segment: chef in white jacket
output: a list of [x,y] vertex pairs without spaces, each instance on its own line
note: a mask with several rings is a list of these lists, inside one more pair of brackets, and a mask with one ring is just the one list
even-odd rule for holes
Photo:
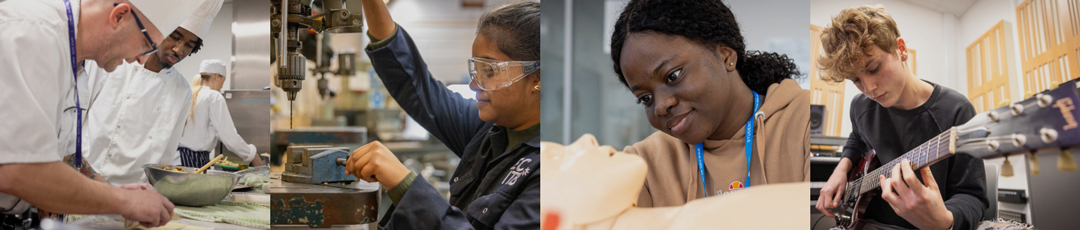
[[257,154],[256,147],[245,142],[237,132],[224,98],[220,91],[226,79],[226,68],[224,62],[214,59],[209,59],[202,62],[200,66],[200,77],[193,80],[194,103],[185,126],[174,164],[190,167],[200,167],[209,162],[211,152],[218,144],[219,140],[226,148],[235,153],[245,162],[249,162],[254,166],[260,166],[264,164]]
[[99,60],[92,65],[109,70],[124,62],[141,60],[165,37],[159,28],[174,28],[184,20],[193,4],[189,0],[166,1],[140,0],[56,0],[52,1],[30,0],[0,0],[0,61],[0,99],[0,108],[5,108],[0,121],[0,214],[21,214],[31,205],[61,213],[82,214],[118,214],[150,227],[163,225],[168,222],[173,206],[167,199],[141,185],[125,185],[119,188],[87,178],[93,172],[84,167],[77,171],[61,160],[67,139],[77,135],[67,135],[76,117],[64,117],[64,108],[76,102],[66,100],[67,93],[74,93],[75,75],[86,65],[85,60]]
[[223,0],[205,0],[191,13],[191,17],[166,36],[157,52],[150,55],[145,64],[131,63],[122,65],[110,74],[99,68],[88,68],[85,72],[93,90],[88,100],[88,115],[84,125],[89,134],[83,143],[89,163],[109,182],[114,185],[130,183],[147,183],[147,178],[142,167],[146,164],[171,164],[181,136],[184,123],[191,104],[191,89],[185,78],[173,66],[200,49],[214,17],[222,5]]

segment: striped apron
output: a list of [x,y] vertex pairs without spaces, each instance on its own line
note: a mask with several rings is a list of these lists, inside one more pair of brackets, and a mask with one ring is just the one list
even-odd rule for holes
[[209,157],[210,151],[195,151],[182,146],[177,148],[180,153],[181,165],[185,167],[191,167],[198,168],[203,166],[211,161]]

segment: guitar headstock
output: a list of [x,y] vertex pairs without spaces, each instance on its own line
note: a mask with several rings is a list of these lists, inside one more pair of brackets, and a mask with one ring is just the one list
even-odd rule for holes
[[1080,146],[1080,127],[1077,120],[1080,115],[1080,111],[1077,107],[1080,103],[1076,81],[1074,80],[1059,85],[1055,89],[1044,91],[1022,101],[980,113],[966,123],[957,127],[954,142],[955,153],[962,153],[971,155],[978,158],[988,158],[1011,154],[1033,152],[1042,149],[1063,149],[1075,146]]

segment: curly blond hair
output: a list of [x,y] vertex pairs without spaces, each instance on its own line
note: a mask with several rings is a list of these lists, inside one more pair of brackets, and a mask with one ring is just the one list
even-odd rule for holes
[[861,6],[844,9],[832,19],[832,23],[823,30],[820,38],[824,51],[822,55],[818,57],[818,68],[822,70],[821,79],[830,82],[840,83],[852,76],[863,67],[855,65],[861,58],[869,56],[871,45],[875,45],[887,52],[893,52],[897,47],[897,39],[900,35],[895,22],[884,8],[880,6]]

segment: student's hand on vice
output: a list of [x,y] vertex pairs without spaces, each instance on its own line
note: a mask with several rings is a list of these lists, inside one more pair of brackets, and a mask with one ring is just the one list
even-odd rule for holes
[[847,180],[847,174],[843,172],[837,171],[832,174],[827,182],[821,189],[815,208],[823,214],[831,218],[835,218],[837,216],[831,210],[839,206],[842,201],[844,191]]
[[139,222],[142,225],[149,228],[162,226],[168,223],[171,219],[174,206],[169,200],[152,189],[145,189],[141,184],[128,184],[121,186],[123,193],[124,203],[121,215],[126,219]]
[[395,186],[411,172],[405,167],[391,151],[378,141],[374,141],[353,151],[347,162],[346,166],[347,174],[353,175],[362,180],[369,182],[378,182],[389,189]]
[[886,179],[883,175],[879,175],[879,179],[883,193],[882,198],[887,201],[897,214],[920,229],[949,229],[953,222],[953,215],[944,205],[940,191],[928,166],[921,169],[923,182],[921,183],[912,170],[908,159],[904,160],[892,169],[892,176]]

